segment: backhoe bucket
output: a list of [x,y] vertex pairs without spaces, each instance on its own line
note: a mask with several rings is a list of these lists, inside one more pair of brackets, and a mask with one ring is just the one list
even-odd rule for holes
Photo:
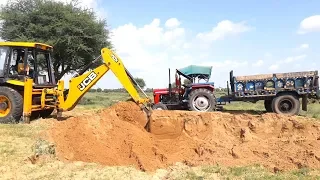
[[144,113],[146,118],[145,117],[145,122],[142,123],[144,124],[142,124],[147,132],[151,132],[149,131],[150,129],[149,127],[150,123],[150,119],[152,112],[151,104],[152,106],[152,104],[147,102],[145,103],[139,103],[135,102],[133,98],[131,98],[126,101],[131,101],[136,103],[141,109]]

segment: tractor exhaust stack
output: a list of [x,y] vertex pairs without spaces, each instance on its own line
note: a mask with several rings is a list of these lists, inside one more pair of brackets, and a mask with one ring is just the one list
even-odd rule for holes
[[169,96],[171,99],[171,93],[172,95],[171,90],[172,92],[171,78],[170,67],[169,70]]

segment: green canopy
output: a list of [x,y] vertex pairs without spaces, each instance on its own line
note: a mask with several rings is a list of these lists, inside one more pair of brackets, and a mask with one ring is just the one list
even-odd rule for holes
[[184,74],[188,76],[194,77],[199,76],[197,77],[207,78],[209,79],[211,75],[212,67],[213,66],[203,66],[193,65],[189,65],[189,66],[179,69],[178,70]]

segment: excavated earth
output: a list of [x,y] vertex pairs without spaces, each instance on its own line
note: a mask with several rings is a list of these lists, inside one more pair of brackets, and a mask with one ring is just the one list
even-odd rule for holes
[[55,143],[57,155],[61,160],[70,161],[76,161],[93,162],[111,166],[128,166],[132,165],[144,171],[153,171],[159,168],[165,168],[178,162],[183,162],[191,166],[206,165],[217,165],[228,166],[260,164],[271,170],[291,170],[305,167],[312,168],[320,168],[320,124],[314,120],[300,117],[291,117],[274,114],[253,115],[247,114],[234,114],[218,112],[206,113],[183,111],[154,111],[151,118],[151,133],[147,132],[143,127],[146,116],[134,102],[121,102],[96,114],[70,118],[64,121],[55,122],[49,132],[51,139]]

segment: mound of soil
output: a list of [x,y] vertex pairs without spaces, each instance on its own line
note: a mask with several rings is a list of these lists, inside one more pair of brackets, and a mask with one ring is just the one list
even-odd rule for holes
[[301,117],[288,117],[275,114],[251,115],[247,114],[237,115],[219,112],[205,113],[182,111],[154,111],[151,118],[151,133],[146,132],[143,127],[146,116],[134,102],[121,102],[96,114],[86,116],[70,118],[65,121],[55,122],[49,133],[55,144],[58,157],[63,160],[93,162],[100,163],[104,165],[121,166],[133,165],[145,171],[152,171],[158,168],[164,168],[179,162],[183,162],[189,165],[213,165],[218,164],[226,166],[261,164],[270,169],[283,170],[290,170],[304,167],[315,168],[320,168],[320,123]]

